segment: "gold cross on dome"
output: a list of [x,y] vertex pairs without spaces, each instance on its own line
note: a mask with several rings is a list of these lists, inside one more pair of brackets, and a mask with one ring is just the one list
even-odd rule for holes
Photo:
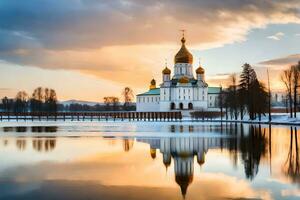
[[184,29],[179,30],[182,32],[182,36],[184,37],[185,35],[185,31],[187,30]]

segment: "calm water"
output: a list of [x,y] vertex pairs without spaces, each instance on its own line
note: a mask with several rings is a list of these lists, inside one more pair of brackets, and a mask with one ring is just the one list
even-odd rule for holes
[[68,122],[64,123],[41,123],[25,124],[4,123],[0,124],[0,199],[103,199],[107,200],[130,199],[230,199],[300,199],[300,136],[295,127],[281,126],[260,126],[227,124],[179,123],[123,123]]

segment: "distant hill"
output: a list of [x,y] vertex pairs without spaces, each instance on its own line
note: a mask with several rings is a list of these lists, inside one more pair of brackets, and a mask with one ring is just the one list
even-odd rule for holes
[[93,106],[97,104],[102,105],[104,105],[104,103],[100,102],[82,101],[80,100],[68,100],[64,101],[60,101],[59,103],[64,105],[64,106],[72,104],[83,104],[81,105],[85,104],[91,106]]

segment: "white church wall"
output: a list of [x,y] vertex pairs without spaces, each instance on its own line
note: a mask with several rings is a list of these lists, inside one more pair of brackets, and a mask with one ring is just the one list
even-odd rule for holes
[[218,98],[219,95],[217,94],[208,94],[208,107],[211,108],[216,108],[220,107],[218,105],[218,100],[219,96]]
[[171,102],[167,101],[161,101],[160,104],[160,111],[164,112],[172,110],[170,109],[171,107]]
[[208,106],[206,101],[191,101],[187,100],[185,101],[181,100],[183,101],[161,101],[160,104],[160,111],[171,111],[171,103],[174,103],[175,105],[175,110],[179,110],[181,102],[183,105],[183,110],[188,110],[189,108],[189,103],[192,103],[193,107],[193,110],[207,110]]
[[147,95],[143,96],[138,96],[137,99],[136,106],[136,110],[139,112],[156,112],[160,110],[159,101],[160,103],[160,96],[158,95]]
[[179,78],[184,75],[190,77],[188,78],[193,78],[193,75],[192,64],[186,63],[176,63],[174,67],[174,74],[173,78]]
[[194,101],[193,104],[193,110],[207,110],[208,107],[207,102],[208,101]]
[[164,87],[165,88],[161,88],[160,91],[160,100],[163,101],[169,101],[170,99],[170,88]]

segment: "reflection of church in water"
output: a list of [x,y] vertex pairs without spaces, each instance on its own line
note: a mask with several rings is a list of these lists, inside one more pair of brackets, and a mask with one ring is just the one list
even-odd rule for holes
[[206,138],[182,137],[164,137],[166,138],[141,139],[137,141],[150,144],[150,153],[152,158],[155,159],[156,157],[156,150],[158,149],[163,156],[163,162],[166,168],[170,166],[173,157],[175,176],[175,180],[180,187],[183,196],[185,196],[187,191],[188,186],[192,183],[193,179],[194,171],[194,158],[196,155],[197,162],[201,167],[205,162],[205,155],[209,149],[215,148],[219,148],[221,146],[220,139],[212,138]]

